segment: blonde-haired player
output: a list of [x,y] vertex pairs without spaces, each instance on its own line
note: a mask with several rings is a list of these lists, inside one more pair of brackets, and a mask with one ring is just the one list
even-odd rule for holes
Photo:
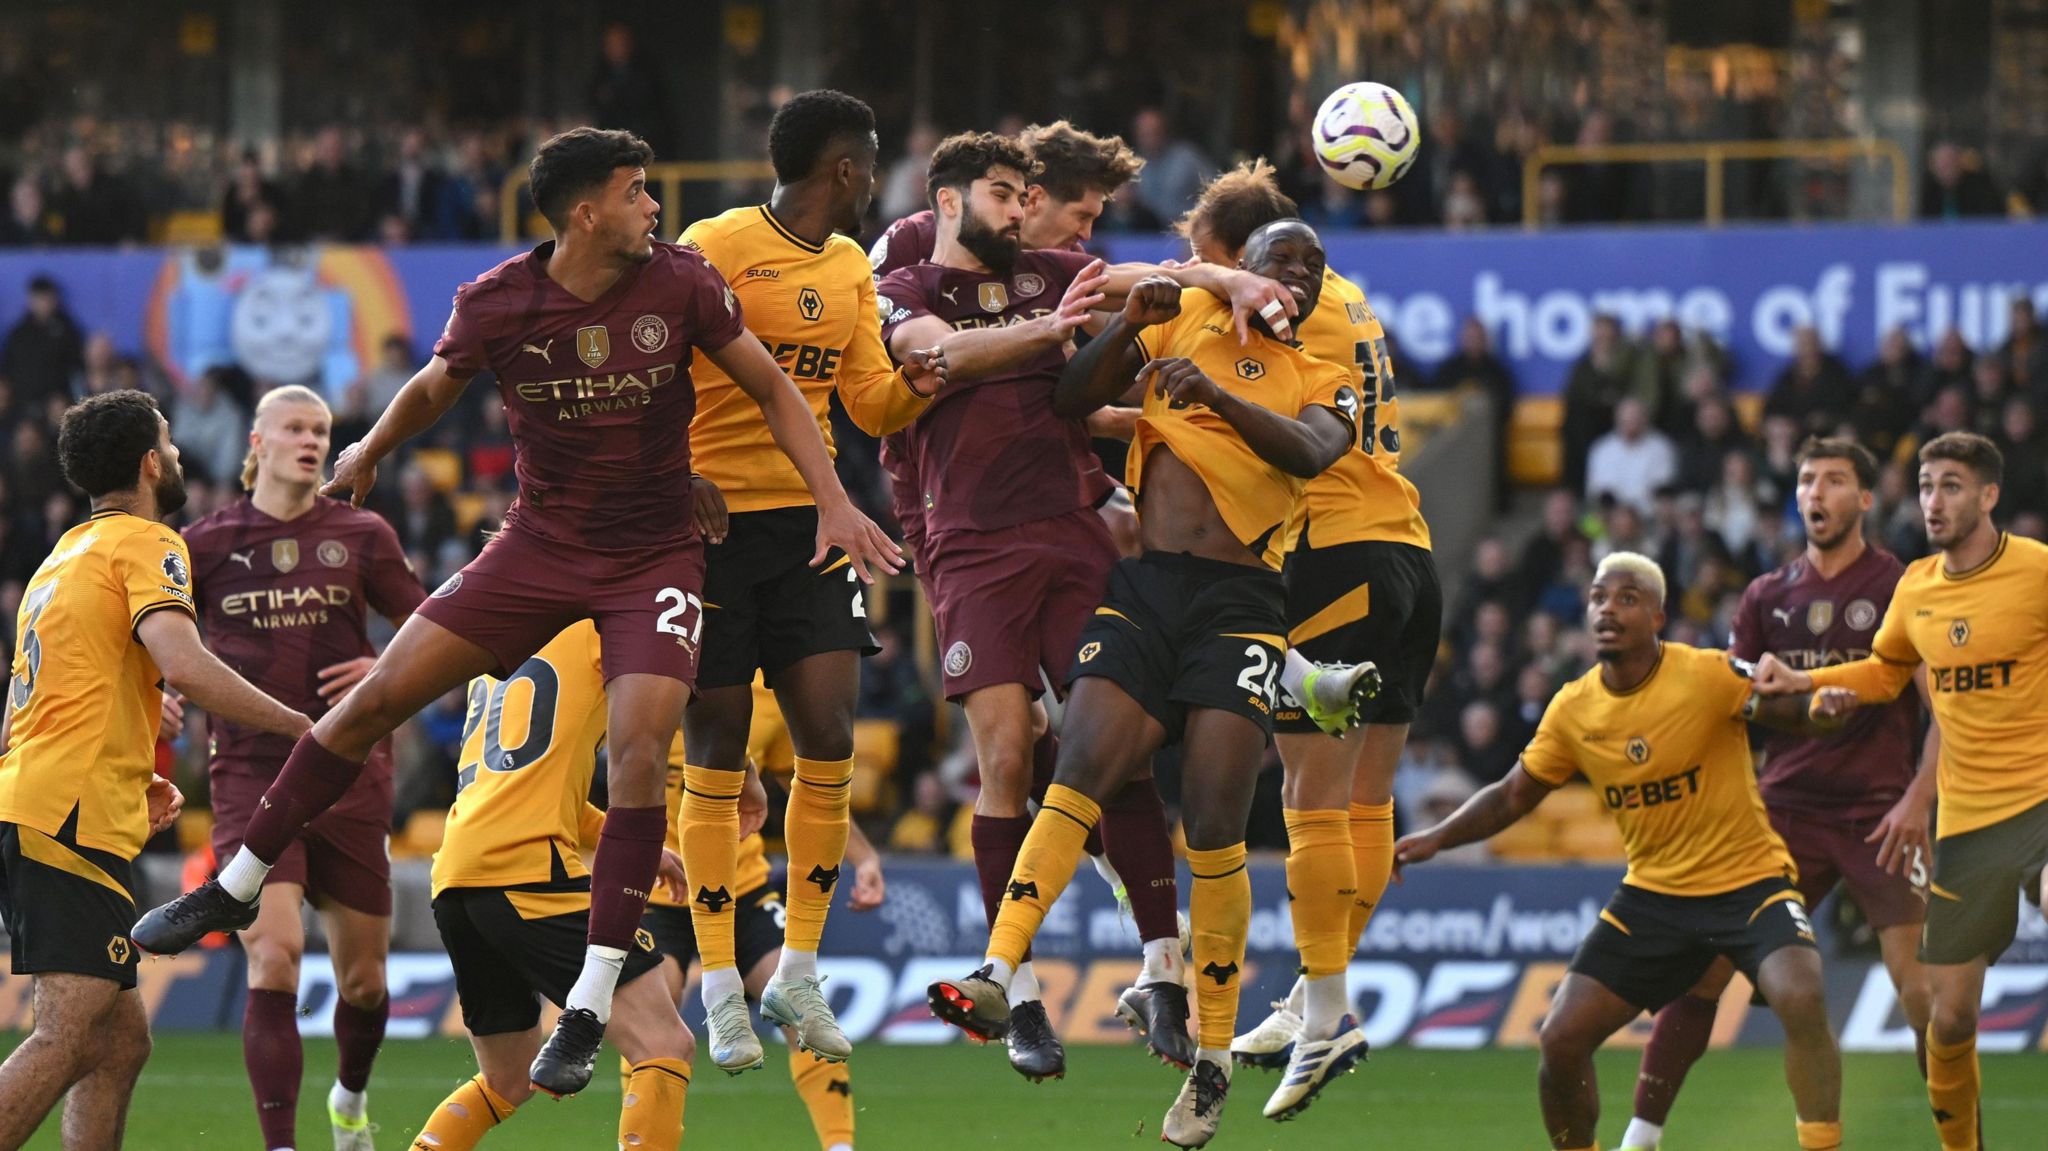
[[1927,971],[1933,1002],[1926,1047],[1928,1092],[1943,1151],[1978,1148],[1980,1083],[1976,1035],[1986,970],[2013,941],[2017,928],[2020,891],[2043,903],[2042,873],[2048,862],[2048,770],[2042,766],[2048,739],[2048,607],[2048,546],[1999,531],[1991,517],[1999,501],[2004,462],[1998,448],[1984,436],[1957,432],[1936,437],[1920,449],[1919,496],[1929,541],[1939,552],[1911,564],[1900,579],[1866,659],[1805,673],[1767,657],[1757,665],[1758,691],[1804,691],[1816,687],[1848,688],[1865,705],[1896,699],[1924,662],[1932,712],[1943,734],[1936,778],[1938,800],[1930,900],[1919,956]]
[[1835,727],[1854,701],[1847,692],[1825,691],[1816,701],[1753,696],[1745,666],[1722,652],[1662,641],[1666,579],[1654,560],[1619,551],[1602,560],[1588,594],[1586,621],[1594,636],[1599,664],[1554,697],[1526,751],[1505,778],[1481,790],[1442,823],[1402,838],[1394,847],[1396,868],[1422,863],[1442,850],[1487,839],[1522,818],[1555,789],[1583,772],[1621,827],[1629,870],[1571,964],[1542,1027],[1539,1096],[1553,1148],[1592,1151],[1599,1107],[1593,1056],[1606,1039],[1646,1010],[1654,1012],[1691,988],[1719,956],[1726,956],[1759,987],[1786,1031],[1785,1066],[1796,1109],[1798,1146],[1815,1151],[1840,1148],[1840,1059],[1825,1010],[1820,955],[1794,881],[1793,859],[1769,823],[1755,777],[1746,720],[1810,734]]
[[[247,495],[188,527],[198,613],[210,645],[226,663],[270,694],[317,718],[361,680],[375,659],[366,624],[372,610],[396,627],[425,597],[392,528],[375,513],[319,496],[330,445],[333,416],[319,394],[300,385],[265,392],[257,404],[241,481]],[[353,1151],[371,1147],[364,1090],[389,1017],[385,973],[391,914],[390,866],[386,846],[393,808],[393,763],[388,742],[373,750],[364,773],[336,806],[316,818],[269,872],[255,922],[238,933],[247,956],[248,997],[242,1023],[245,1061],[266,1149],[297,1147],[296,1118],[303,1063],[297,996],[305,938],[301,909],[309,900],[319,909],[332,955],[337,995],[332,1015],[339,1065],[328,1103],[335,1145]],[[216,718],[209,774],[216,860],[233,859],[245,825],[291,752],[292,740]]]

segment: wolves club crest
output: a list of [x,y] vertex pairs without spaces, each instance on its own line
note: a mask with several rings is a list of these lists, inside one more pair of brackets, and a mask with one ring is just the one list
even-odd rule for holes
[[841,873],[841,868],[836,866],[827,870],[821,865],[814,865],[809,874],[805,877],[807,881],[816,885],[822,893],[829,893],[837,883]]
[[1213,979],[1216,985],[1220,987],[1228,984],[1239,972],[1239,966],[1235,961],[1223,966],[1211,961],[1201,970],[1200,974]]

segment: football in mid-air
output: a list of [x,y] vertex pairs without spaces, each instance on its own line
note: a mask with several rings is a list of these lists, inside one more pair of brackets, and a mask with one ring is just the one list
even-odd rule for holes
[[1396,89],[1374,82],[1356,82],[1339,87],[1324,101],[1315,116],[1312,128],[1315,151],[1325,171],[1338,183],[1353,189],[1385,189],[1400,179],[1411,166],[1417,153],[1420,133],[1416,115],[1408,101]]

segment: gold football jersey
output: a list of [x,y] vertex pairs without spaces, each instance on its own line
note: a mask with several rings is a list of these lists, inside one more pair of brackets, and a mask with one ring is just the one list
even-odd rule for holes
[[1667,642],[1649,679],[1626,693],[1615,693],[1602,683],[1598,665],[1565,687],[1552,699],[1520,763],[1538,781],[1556,787],[1582,772],[1620,823],[1628,864],[1624,882],[1653,892],[1681,896],[1712,896],[1772,877],[1796,878],[1796,868],[1786,848],[1769,823],[1756,780],[1744,711],[1751,685],[1723,652]]
[[479,675],[470,685],[463,745],[458,764],[458,789],[430,875],[433,895],[452,887],[503,887],[587,876],[580,849],[602,817],[588,802],[598,749],[606,735],[607,713],[596,624],[585,619],[564,630],[504,680]]
[[[734,209],[689,226],[679,241],[701,252],[728,282],[739,301],[747,328],[766,346],[807,399],[830,448],[829,401],[835,388],[854,423],[875,436],[899,430],[928,407],[933,397],[916,393],[895,367],[882,342],[873,273],[858,243],[838,234],[819,247],[792,235],[765,205]],[[759,407],[709,359],[692,364],[698,407],[689,432],[694,469],[721,489],[730,510],[739,512],[808,505],[813,501],[793,464],[774,441]]]
[[[1183,291],[1179,316],[1166,324],[1145,328],[1137,338],[1142,355],[1149,359],[1184,357],[1194,361],[1212,381],[1233,395],[1292,419],[1312,406],[1325,406],[1354,422],[1360,404],[1347,369],[1315,359],[1303,351],[1255,332],[1249,344],[1239,344],[1228,303],[1202,291]],[[1148,383],[1126,467],[1126,485],[1142,496],[1145,459],[1153,446],[1164,445],[1203,480],[1224,521],[1240,541],[1278,568],[1280,556],[1270,545],[1293,513],[1304,483],[1260,458],[1222,417],[1203,405],[1178,406],[1158,394]]]
[[1347,543],[1385,541],[1430,548],[1430,533],[1421,513],[1419,491],[1399,471],[1401,452],[1400,403],[1384,330],[1359,287],[1335,272],[1326,269],[1318,305],[1297,332],[1302,349],[1323,362],[1344,366],[1360,396],[1357,444],[1326,471],[1307,482],[1288,529],[1285,551],[1299,547],[1305,530],[1309,546],[1321,548]]
[[65,533],[26,586],[18,614],[17,645],[4,705],[12,712],[8,751],[0,760],[0,818],[53,836],[75,819],[76,844],[133,859],[148,838],[147,787],[152,776],[162,696],[160,670],[135,634],[141,619],[160,609],[194,613],[189,551],[182,537],[168,526],[110,508]]
[[1932,709],[1942,735],[1938,774],[1937,836],[1946,838],[1998,823],[2048,800],[2048,594],[2048,545],[2006,534],[1990,558],[1970,572],[1949,574],[1939,553],[1913,562],[1901,577],[1866,660],[1812,671],[1815,686],[1849,687],[1867,702],[1895,699],[1910,684],[1915,666],[1925,662]]

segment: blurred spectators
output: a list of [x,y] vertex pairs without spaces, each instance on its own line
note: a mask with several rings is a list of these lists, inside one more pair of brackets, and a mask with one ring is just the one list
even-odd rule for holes
[[50,397],[67,395],[71,381],[83,366],[83,337],[79,326],[64,306],[62,291],[54,280],[39,274],[28,285],[26,314],[9,330],[4,345],[0,345],[0,375],[12,383],[15,405],[26,411],[40,411]]
[[1161,231],[1179,218],[1214,171],[1213,165],[1192,142],[1174,135],[1166,113],[1157,107],[1140,108],[1132,122],[1132,146],[1147,162],[1132,192],[1120,197],[1117,203],[1126,209],[1126,226]]
[[300,176],[290,196],[291,214],[288,218],[288,230],[294,238],[312,241],[351,241],[368,239],[371,229],[372,190],[362,170],[350,159],[341,128],[331,125],[321,130],[313,143],[313,161]]
[[890,222],[929,208],[926,179],[930,155],[940,140],[939,132],[930,123],[920,122],[912,127],[905,141],[903,154],[888,165],[877,192],[877,206],[883,220]]
[[1992,217],[2004,214],[2005,208],[2003,197],[1987,172],[1953,141],[1940,141],[1927,151],[1926,170],[1920,188],[1920,216],[1924,219],[1956,219],[1968,217]]
[[58,238],[48,225],[43,192],[34,175],[22,175],[13,181],[9,191],[8,211],[0,219],[0,247],[42,246],[54,243]]
[[2009,307],[2010,334],[1997,353],[2009,376],[2017,386],[2037,395],[2048,392],[2048,338],[2044,338],[2032,298],[2023,294],[2015,296]]
[[1575,364],[1564,388],[1564,484],[1574,492],[1585,491],[1587,458],[1594,442],[1612,430],[1617,406],[1634,386],[1634,347],[1623,334],[1619,321],[1613,315],[1601,314],[1594,316],[1588,350]]
[[264,243],[277,238],[277,231],[284,214],[284,190],[278,183],[265,175],[255,149],[245,149],[239,157],[222,198],[220,212],[222,231],[227,240],[242,243]]
[[1429,385],[1436,390],[1449,391],[1464,387],[1475,387],[1485,392],[1492,403],[1495,428],[1495,441],[1499,456],[1496,468],[1496,511],[1506,511],[1508,504],[1510,483],[1508,463],[1509,429],[1517,397],[1516,381],[1510,369],[1494,352],[1490,335],[1484,323],[1476,316],[1467,316],[1460,327],[1457,351],[1439,364]]
[[1790,417],[1811,434],[1826,434],[1836,415],[1848,411],[1854,392],[1846,368],[1840,359],[1826,350],[1816,329],[1810,325],[1803,325],[1794,332],[1794,358],[1777,377],[1765,402],[1764,415]]
[[170,416],[174,441],[180,446],[184,465],[216,484],[238,490],[243,460],[248,450],[249,417],[223,389],[222,369],[212,368],[199,375],[188,397],[181,401]]
[[625,23],[613,22],[603,30],[600,55],[591,81],[589,102],[597,127],[628,130],[648,141],[658,155],[673,155],[675,146],[668,100],[663,90],[660,67],[637,48],[632,31]]
[[62,176],[51,202],[58,235],[65,244],[104,245],[138,242],[146,237],[147,213],[136,191],[121,177],[103,172],[93,152],[83,145],[74,145],[66,150],[62,159]]
[[1926,365],[1903,328],[1894,326],[1880,342],[1879,358],[1857,375],[1853,398],[1845,415],[1859,439],[1881,459],[1891,456],[1899,439],[1910,427],[1914,416],[1913,399]]
[[1592,444],[1586,465],[1586,490],[1589,500],[1608,495],[1643,512],[1649,509],[1654,495],[1679,477],[1678,454],[1670,439],[1650,425],[1650,412],[1644,401],[1631,395],[1621,400],[1615,411],[1615,429]]

